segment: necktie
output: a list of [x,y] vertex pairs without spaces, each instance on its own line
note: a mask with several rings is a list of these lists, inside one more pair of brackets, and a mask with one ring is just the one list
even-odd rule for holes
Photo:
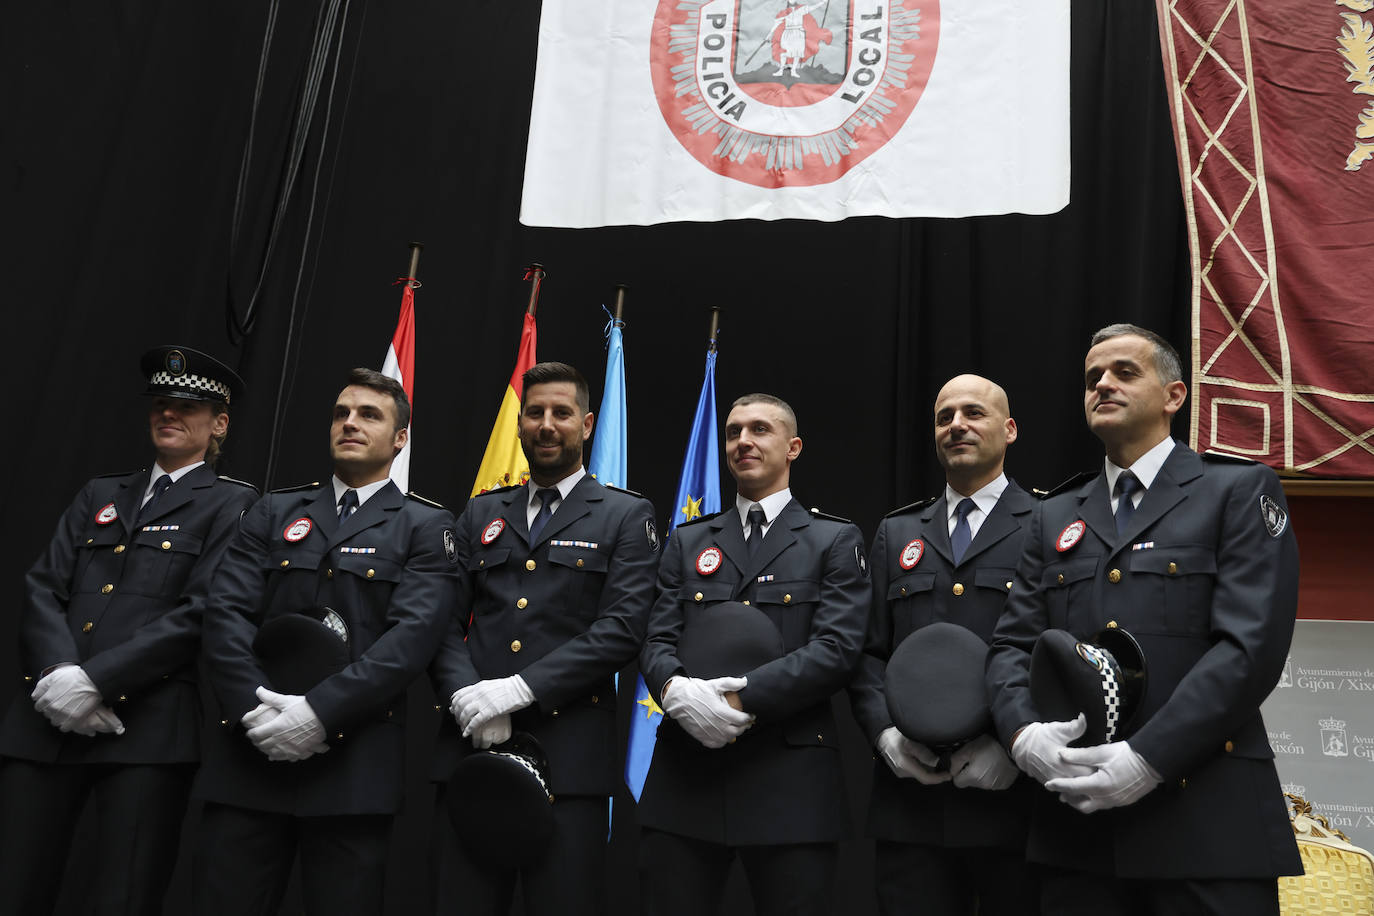
[[1140,486],[1138,479],[1129,471],[1125,471],[1118,478],[1116,484],[1116,491],[1118,495],[1118,503],[1115,514],[1116,532],[1120,537],[1127,528],[1136,508],[1132,496]]
[[748,510],[747,516],[751,529],[746,544],[749,556],[753,557],[757,552],[763,540],[763,529],[766,522],[766,515],[760,505],[756,504]]
[[975,502],[970,498],[965,497],[956,505],[957,522],[951,534],[951,544],[955,566],[961,562],[964,555],[972,540],[972,534],[968,519],[968,514],[976,508]]
[[167,489],[171,486],[173,482],[169,474],[162,474],[153,484],[153,489],[151,495],[141,508],[136,519],[136,523],[149,513],[154,505]]
[[358,507],[358,498],[356,490],[348,488],[340,499],[339,504],[339,519],[340,523],[344,522],[355,512]]
[[542,488],[536,491],[536,496],[541,502],[541,506],[530,527],[530,540],[531,546],[536,542],[553,513],[552,506],[553,501],[559,497],[559,491],[555,488]]

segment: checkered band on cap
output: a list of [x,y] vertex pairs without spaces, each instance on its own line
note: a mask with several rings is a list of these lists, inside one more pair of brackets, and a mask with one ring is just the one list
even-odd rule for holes
[[207,377],[189,373],[174,375],[166,371],[157,371],[150,376],[148,384],[180,388],[214,395],[219,399],[228,403],[230,399],[230,389],[227,384]]
[[1118,728],[1120,716],[1121,690],[1115,671],[1115,667],[1110,656],[1098,648],[1085,644],[1080,644],[1079,649],[1094,661],[1097,667],[1101,678],[1106,717],[1104,742],[1111,742]]
[[488,752],[492,755],[509,759],[517,763],[531,774],[552,802],[553,796],[549,789],[548,784],[534,760],[525,755],[492,749]]

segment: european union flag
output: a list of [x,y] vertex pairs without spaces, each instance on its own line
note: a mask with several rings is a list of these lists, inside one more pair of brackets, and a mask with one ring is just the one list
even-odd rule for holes
[[[680,523],[721,511],[718,441],[714,373],[717,354],[713,347],[708,351],[704,379],[697,405],[669,528],[669,535]],[[636,707],[632,714],[624,779],[637,802],[640,798],[651,760],[658,726],[663,717],[663,712],[640,675],[636,687]]]
[[623,322],[612,319],[608,335],[608,354],[602,402],[596,416],[596,431],[594,435],[589,464],[589,471],[600,483],[625,488],[628,482],[627,467],[627,430],[626,379],[622,330]]

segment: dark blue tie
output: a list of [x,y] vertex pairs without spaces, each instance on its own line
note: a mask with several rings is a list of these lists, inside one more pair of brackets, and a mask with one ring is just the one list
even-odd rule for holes
[[1125,471],[1118,477],[1115,488],[1118,496],[1118,503],[1115,514],[1116,533],[1119,537],[1123,534],[1128,526],[1136,508],[1132,496],[1140,486],[1139,481],[1131,471]]
[[762,542],[764,534],[763,529],[766,522],[766,515],[762,507],[756,504],[748,511],[747,516],[751,529],[746,543],[748,554],[751,558],[756,554]]
[[153,484],[153,489],[151,495],[141,508],[136,519],[136,523],[144,518],[150,511],[158,500],[173,483],[169,474],[162,474]]
[[535,544],[553,513],[552,504],[555,499],[559,498],[559,491],[555,488],[542,488],[536,491],[536,496],[541,502],[541,506],[530,526],[530,545]]
[[971,498],[964,497],[956,506],[957,521],[951,535],[951,544],[955,566],[960,563],[972,540],[972,533],[968,520],[968,516],[977,506]]
[[339,522],[341,523],[345,521],[355,512],[359,505],[357,493],[356,489],[347,489],[340,499],[339,504]]

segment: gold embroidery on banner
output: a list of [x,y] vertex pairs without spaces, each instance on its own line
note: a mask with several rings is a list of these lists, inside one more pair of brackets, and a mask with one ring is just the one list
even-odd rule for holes
[[[1339,13],[1345,24],[1339,35],[1338,42],[1347,73],[1346,82],[1356,83],[1351,92],[1361,95],[1374,95],[1374,25],[1354,13]],[[1362,163],[1374,157],[1374,134],[1374,101],[1359,114],[1359,124],[1355,131],[1355,144],[1346,161],[1345,167],[1347,171],[1359,170]],[[1337,0],[1338,4],[1363,12],[1374,9],[1374,0]]]

